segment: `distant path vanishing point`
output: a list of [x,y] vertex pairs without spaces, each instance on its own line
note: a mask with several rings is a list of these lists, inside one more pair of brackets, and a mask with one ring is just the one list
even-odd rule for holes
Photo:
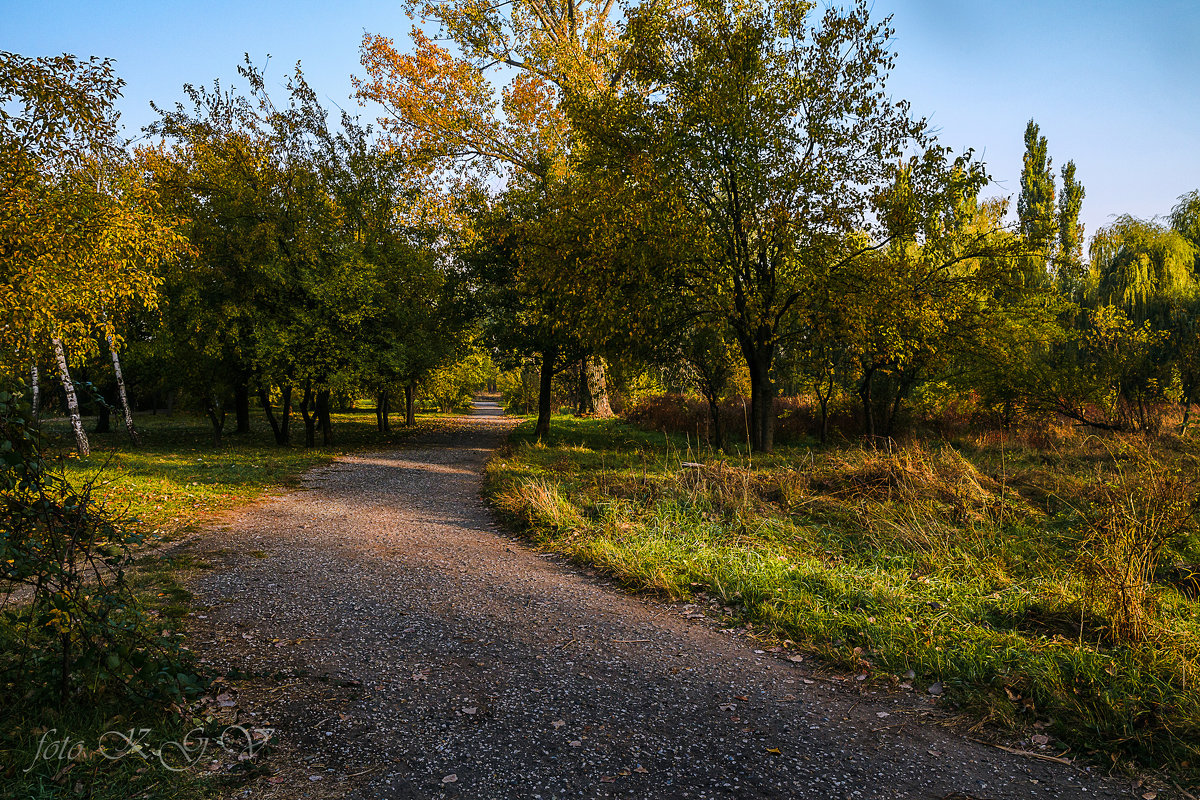
[[477,402],[474,413],[395,451],[345,457],[306,476],[305,488],[249,506],[191,545],[215,566],[191,581],[200,608],[192,624],[191,647],[221,670],[236,668],[250,677],[233,682],[240,723],[275,727],[277,747],[266,763],[271,771],[234,795],[258,798],[772,798],[919,798],[997,800],[1005,798],[1110,798],[1135,796],[1129,786],[1085,770],[976,743],[945,724],[928,697],[846,681],[754,648],[754,642],[682,614],[680,606],[624,594],[605,580],[540,554],[501,533],[480,499],[482,467],[514,425],[494,402]]

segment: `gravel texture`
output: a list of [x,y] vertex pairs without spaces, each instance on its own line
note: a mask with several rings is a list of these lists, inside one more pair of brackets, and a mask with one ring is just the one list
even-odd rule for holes
[[[512,427],[493,404],[480,403],[474,414],[413,442],[408,449],[343,458],[308,475],[303,489],[250,506],[195,541],[215,567],[192,581],[199,607],[192,624],[192,646],[215,666],[245,673],[231,684],[240,723],[276,729],[263,774],[236,792],[254,798],[854,798],[1103,798],[1140,796],[1146,791],[1079,767],[1011,753],[971,739],[960,721],[938,710],[923,685],[907,692],[790,660],[743,634],[722,630],[696,608],[629,596],[601,578],[539,553],[500,532],[479,498],[483,464]],[[1052,742],[1037,753],[1058,754]]]

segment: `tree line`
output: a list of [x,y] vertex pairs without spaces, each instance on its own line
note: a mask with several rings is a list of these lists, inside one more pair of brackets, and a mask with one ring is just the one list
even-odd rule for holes
[[886,84],[895,61],[890,20],[873,20],[865,2],[818,10],[813,3],[639,2],[616,19],[611,2],[531,1],[495,8],[442,0],[413,8],[442,32],[441,43],[413,28],[414,49],[401,53],[386,36],[366,35],[359,95],[388,109],[381,123],[412,160],[463,183],[492,172],[504,175],[503,190],[486,195],[469,217],[472,235],[455,248],[481,299],[482,328],[497,351],[539,364],[538,435],[548,431],[556,375],[585,360],[617,359],[689,372],[694,390],[708,401],[716,440],[722,444],[721,400],[748,387],[750,446],[771,450],[780,383],[814,397],[821,414],[815,434],[825,441],[831,403],[855,403],[868,438],[895,434],[904,407],[916,394],[969,397],[981,413],[1004,425],[1021,415],[1055,413],[1100,428],[1145,428],[1155,424],[1151,406],[1195,400],[1193,356],[1196,311],[1197,193],[1181,197],[1169,221],[1120,218],[1095,234],[1085,255],[1080,215],[1085,192],[1073,161],[1054,173],[1046,139],[1030,120],[1018,198],[987,198],[988,168],[971,150],[953,154]]
[[[292,441],[292,419],[299,411],[305,444],[330,441],[333,398],[370,392],[388,412],[395,397],[408,424],[414,420],[414,387],[454,359],[467,345],[468,300],[462,279],[437,246],[451,230],[436,205],[422,204],[406,163],[347,113],[334,123],[296,65],[278,102],[249,60],[238,69],[246,91],[188,85],[187,102],[163,109],[147,132],[152,143],[129,148],[119,141],[113,104],[122,85],[109,61],[26,57],[4,53],[0,102],[19,103],[3,117],[6,176],[0,221],[5,258],[4,357],[10,376],[26,368],[37,407],[40,364],[55,363],[80,452],[88,452],[77,387],[95,396],[106,422],[111,400],[118,399],[131,435],[135,433],[124,376],[157,405],[159,395],[181,393],[208,417],[218,440],[232,415],[238,433],[249,430],[252,400],[260,403],[279,445]],[[113,390],[72,377],[72,371],[103,376]],[[96,359],[103,351],[112,354],[112,372]]]
[[720,404],[745,391],[750,446],[772,450],[779,388],[809,395],[820,412],[814,436],[827,439],[831,409],[853,405],[866,437],[892,436],[914,398],[968,397],[980,413],[1005,426],[1029,414],[1058,414],[1097,428],[1153,429],[1165,403],[1181,403],[1186,427],[1196,395],[1200,193],[1181,196],[1168,219],[1118,218],[1087,240],[1078,218],[1086,193],[1072,161],[1055,173],[1046,138],[1030,120],[1018,197],[988,197],[988,168],[973,151],[951,152],[887,85],[896,60],[890,19],[873,20],[865,1],[820,10],[811,2],[641,2],[622,9],[607,0],[521,0],[500,6],[430,0],[409,9],[440,37],[415,24],[406,51],[382,34],[364,35],[356,96],[383,109],[378,131],[345,113],[332,120],[296,66],[278,100],[249,59],[238,71],[247,89],[186,86],[187,103],[160,109],[145,146],[119,146],[112,107],[121,86],[109,62],[3,56],[0,83],[6,175],[0,229],[6,258],[2,354],[11,374],[55,364],[82,448],[86,446],[70,371],[110,354],[115,396],[133,430],[120,365],[150,393],[181,387],[221,434],[229,411],[243,432],[256,399],[281,445],[298,408],[307,445],[331,436],[330,412],[339,397],[374,394],[385,427],[394,397],[411,422],[416,388],[485,357],[512,371],[524,394],[536,393],[537,435],[548,433],[558,385],[570,381],[580,412],[607,414],[611,363],[683,374],[708,406],[716,445],[726,443]]

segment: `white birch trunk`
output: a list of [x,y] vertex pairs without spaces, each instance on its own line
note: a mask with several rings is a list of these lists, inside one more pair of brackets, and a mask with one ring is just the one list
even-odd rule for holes
[[119,400],[124,416],[127,431],[135,446],[140,445],[140,438],[135,428],[129,403],[118,354],[113,345],[113,339],[109,335],[107,342],[110,349],[118,391]]
[[66,394],[69,416],[77,443],[77,448],[80,455],[85,456],[90,455],[90,445],[81,420],[78,402],[73,383],[70,376],[69,369],[62,342],[56,336],[52,341],[63,387]]
[[35,362],[30,368],[31,382],[31,416],[36,421],[39,411],[40,402],[39,367]]

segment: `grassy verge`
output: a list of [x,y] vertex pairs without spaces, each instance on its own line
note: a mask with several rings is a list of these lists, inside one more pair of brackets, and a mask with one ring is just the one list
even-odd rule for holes
[[[297,478],[311,468],[327,464],[339,455],[356,451],[387,448],[444,423],[450,415],[420,415],[414,429],[395,426],[390,433],[378,433],[372,412],[333,414],[334,445],[327,448],[277,447],[265,422],[257,419],[249,434],[224,436],[221,445],[213,445],[210,427],[205,419],[190,415],[165,416],[141,415],[135,420],[142,438],[141,447],[133,448],[119,422],[108,434],[91,434],[92,456],[79,459],[70,448],[74,444],[66,422],[55,420],[44,425],[44,432],[66,457],[66,472],[73,481],[98,480],[97,495],[107,507],[137,519],[149,534],[168,537],[185,532],[219,512],[244,504],[280,488],[294,485]],[[293,429],[293,440],[303,441],[303,427]]]
[[[257,760],[238,760],[247,751],[242,730],[227,731],[227,713],[219,703],[220,682],[209,686],[203,695],[141,698],[100,678],[79,692],[79,701],[60,702],[54,694],[23,687],[18,696],[1,686],[0,709],[0,797],[42,799],[83,797],[114,800],[139,797],[191,800],[212,795],[254,771]],[[65,421],[50,420],[42,426],[50,449],[64,455],[64,471],[73,484],[94,481],[94,495],[105,508],[145,534],[146,544],[162,543],[192,531],[218,514],[295,483],[300,474],[347,452],[386,448],[444,424],[445,415],[422,415],[413,429],[396,428],[389,434],[378,433],[373,413],[334,414],[335,447],[325,448],[277,447],[262,420],[248,435],[227,435],[221,445],[214,445],[206,420],[191,416],[142,416],[137,419],[143,446],[132,448],[123,430],[91,436],[93,455],[78,459],[70,450],[72,439]],[[192,602],[183,582],[188,572],[209,566],[191,557],[144,549],[130,578],[140,635],[150,642],[157,636],[176,637]],[[29,650],[13,639],[12,619],[0,614],[0,651],[11,655]],[[0,605],[0,613],[20,602],[19,595]],[[142,747],[130,753],[130,738]],[[192,670],[185,657],[178,668]]]
[[[1083,439],[1036,449],[988,439],[957,443],[915,444],[890,452],[851,446],[824,450],[788,449],[753,459],[690,451],[683,440],[641,432],[619,421],[562,419],[545,445],[531,443],[528,423],[517,430],[510,449],[489,464],[488,492],[495,509],[547,547],[603,569],[633,588],[682,599],[702,594],[715,610],[752,623],[840,665],[899,684],[911,669],[918,692],[938,682],[950,702],[999,724],[1053,738],[1059,752],[1193,771],[1200,753],[1200,605],[1189,594],[1187,577],[1175,582],[1174,563],[1197,560],[1193,517],[1196,469],[1177,443],[1141,453],[1136,443]],[[1114,588],[1149,546],[1158,547],[1136,594]],[[1145,516],[1180,523],[1169,530],[1147,528]]]

